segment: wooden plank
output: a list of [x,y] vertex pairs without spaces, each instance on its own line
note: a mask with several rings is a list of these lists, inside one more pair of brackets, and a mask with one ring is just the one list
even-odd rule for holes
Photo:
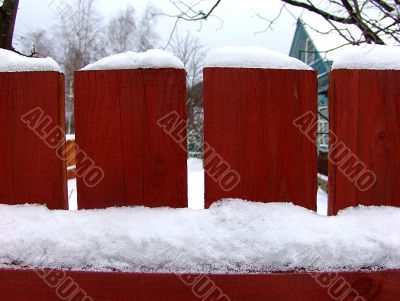
[[[224,68],[205,68],[204,73],[205,137],[206,143],[216,151],[205,151],[205,191],[206,207],[223,198],[238,198],[255,201],[280,202],[291,202],[316,211],[317,167],[317,152],[315,143],[311,141],[293,125],[293,121],[305,113],[310,112],[316,116],[317,108],[317,82],[316,73],[312,71],[293,70],[244,69]],[[220,174],[215,172],[219,160],[214,159],[215,153],[219,154],[223,161],[241,177],[236,186],[224,187],[222,173],[228,169],[221,166]]]
[[[55,149],[48,146],[45,141],[55,137],[64,148],[65,139],[64,78],[63,74],[55,72],[21,72],[19,73],[0,73],[0,135],[1,139],[0,150],[0,203],[15,205],[16,204],[34,203],[45,204],[51,209],[67,209],[67,187],[65,162],[57,157]],[[53,128],[57,129],[47,136]],[[25,115],[24,122],[20,119]]]
[[79,175],[79,170],[84,164],[81,156],[77,155],[78,208],[82,209],[103,208],[115,206],[123,206],[142,205],[150,207],[168,206],[173,207],[187,207],[187,161],[186,142],[178,144],[158,124],[158,120],[172,112],[176,112],[182,120],[186,120],[186,104],[185,71],[177,69],[139,69],[135,70],[101,71],[81,71],[75,73],[75,117],[76,143],[104,172],[104,179],[94,188],[85,184],[85,178]]
[[400,206],[400,72],[389,70],[335,70],[331,73],[330,94],[330,129],[338,137],[335,139],[331,133],[331,139],[339,141],[344,144],[335,143],[331,147],[329,174],[330,178],[329,193],[329,214],[335,214],[340,210],[352,206],[363,205],[370,206],[377,205]]
[[[330,301],[334,300],[355,301],[397,301],[400,293],[400,271],[353,272],[331,273],[282,273],[255,275],[185,275],[163,274],[106,273],[96,272],[76,272],[17,270],[0,270],[0,295],[2,300],[13,301],[54,301],[61,300],[78,301],[87,301],[91,300],[102,301],[117,300],[121,301],[146,300],[150,301],[163,300],[174,300],[187,301],[191,300],[218,301],[263,301],[267,300],[298,301]],[[81,289],[76,298],[72,295]],[[73,289],[68,289],[68,284],[72,284]]]

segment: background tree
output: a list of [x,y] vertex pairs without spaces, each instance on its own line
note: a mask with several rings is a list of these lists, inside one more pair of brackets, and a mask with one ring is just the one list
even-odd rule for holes
[[208,50],[206,46],[196,37],[188,31],[184,37],[180,36],[178,31],[176,31],[171,41],[169,48],[174,54],[177,57],[183,62],[188,75],[187,78],[187,85],[190,89],[192,87],[202,79],[202,69],[204,65],[204,61]]
[[0,7],[0,48],[11,50],[14,48],[12,44],[15,24],[17,13],[18,8],[19,0],[4,0],[0,2],[1,6]]
[[145,51],[156,47],[160,38],[155,30],[158,12],[154,6],[150,5],[147,6],[141,18],[137,18],[134,8],[128,5],[125,9],[118,12],[116,16],[112,17],[108,23],[107,28],[107,37],[108,45],[107,49],[109,53],[118,53],[128,51]]
[[78,70],[106,55],[106,41],[102,22],[99,14],[94,5],[96,0],[73,0],[71,7],[74,9],[65,9],[64,12],[60,17],[59,23],[56,27],[54,32],[51,33],[52,37],[54,53],[52,55],[61,65],[65,75],[66,95],[66,106],[67,128],[68,132],[74,132],[73,109],[74,98],[73,95],[73,73]]
[[120,53],[126,51],[135,49],[135,37],[137,29],[137,25],[134,8],[128,5],[125,10],[121,10],[117,15],[111,18],[107,27],[107,36],[110,50],[114,53]]
[[193,156],[203,158],[204,132],[203,94],[202,74],[207,50],[205,45],[188,31],[185,36],[180,36],[178,31],[176,31],[171,41],[169,48],[184,64],[187,74],[187,104],[188,126],[188,137],[189,153]]
[[146,8],[140,21],[138,25],[138,32],[136,42],[136,51],[143,52],[156,47],[160,38],[155,29],[157,22],[157,16],[160,14],[157,8],[150,4]]
[[[359,45],[365,43],[385,44],[389,43],[396,44],[400,44],[400,0],[322,0],[281,0],[282,6],[276,17],[270,20],[266,18],[262,17],[262,12],[256,12],[256,15],[266,21],[268,29],[279,18],[284,10],[289,10],[289,7],[299,7],[321,17],[330,24],[331,28],[328,32],[320,32],[325,34],[335,30],[346,42],[346,44]],[[202,3],[191,5],[188,1],[178,0],[170,0],[179,11],[176,16],[178,20],[197,21],[207,20],[215,11],[219,6],[222,0],[214,1],[211,5],[209,9],[205,11],[198,6]],[[319,28],[311,28],[317,31]]]
[[18,39],[18,45],[21,51],[28,53],[30,51],[32,56],[43,57],[52,57],[55,55],[54,46],[52,41],[47,32],[47,31],[39,29],[41,30],[31,31],[24,36]]

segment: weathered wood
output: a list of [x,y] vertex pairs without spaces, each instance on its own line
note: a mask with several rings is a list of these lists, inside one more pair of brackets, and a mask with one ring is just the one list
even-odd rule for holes
[[[64,145],[65,137],[64,88],[64,76],[56,72],[22,72],[18,73],[0,73],[0,170],[0,203],[11,204],[39,203],[45,204],[51,209],[67,209],[67,187],[65,162],[57,157],[56,150],[46,144],[54,137]],[[34,110],[33,116],[28,116],[29,121],[24,123],[21,117]],[[51,130],[57,127],[49,136]],[[32,129],[36,126],[36,130]]]
[[[278,202],[291,202],[316,211],[317,167],[317,153],[316,144],[311,141],[292,124],[294,120],[307,112],[312,112],[316,117],[317,107],[317,82],[316,73],[312,71],[291,70],[242,69],[222,68],[205,68],[204,73],[205,137],[206,143],[216,151],[205,151],[205,189],[206,207],[223,198],[238,198],[255,201]],[[218,169],[218,160],[213,159],[217,152],[223,161],[239,174],[240,180],[237,185],[229,190],[222,186]],[[221,167],[220,174],[227,170]]]
[[88,187],[79,172],[83,164],[81,156],[77,156],[78,207],[82,209],[101,208],[120,206],[142,205],[152,207],[166,206],[175,207],[187,207],[187,163],[186,140],[180,144],[174,141],[158,123],[159,119],[172,112],[176,112],[182,120],[186,120],[185,80],[185,71],[177,69],[140,69],[136,70],[100,71],[81,71],[75,73],[75,117],[76,143],[104,172],[104,178],[96,187]]
[[[2,300],[13,301],[55,301],[60,300],[81,301],[103,301],[116,300],[123,301],[146,300],[151,301],[168,300],[193,301],[197,300],[240,301],[263,301],[267,300],[298,301],[330,301],[334,300],[355,301],[397,301],[400,293],[400,271],[362,272],[341,273],[337,274],[321,273],[281,273],[257,275],[182,275],[166,274],[147,274],[84,272],[69,272],[55,271],[42,273],[29,270],[0,270],[0,295]],[[73,298],[74,289],[81,291]],[[70,277],[67,282],[63,282],[66,277]],[[353,289],[358,293],[349,293]],[[69,290],[67,284],[72,284]]]
[[[331,140],[336,140],[343,143],[340,147],[338,143],[331,142],[329,173],[329,214],[335,214],[340,210],[350,206],[365,205],[377,205],[400,206],[400,71],[382,70],[335,70],[331,73],[330,86],[330,118]],[[375,183],[373,178],[368,182],[368,176],[376,177]],[[350,151],[344,151],[346,146]],[[350,158],[350,152],[353,154]]]

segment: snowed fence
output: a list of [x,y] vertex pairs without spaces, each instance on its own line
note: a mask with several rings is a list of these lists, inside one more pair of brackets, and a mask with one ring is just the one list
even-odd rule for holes
[[[182,67],[126,70],[84,70],[75,73],[76,147],[65,146],[64,123],[63,75],[55,71],[41,72],[0,73],[0,124],[2,132],[0,187],[0,202],[8,204],[37,203],[45,204],[52,209],[66,209],[66,166],[77,160],[78,202],[81,209],[131,205],[187,207],[185,73]],[[290,201],[315,211],[317,155],[315,140],[317,101],[316,72],[300,68],[287,69],[239,68],[222,65],[207,66],[204,71],[205,127],[205,195],[206,207],[222,198],[239,198],[258,201]],[[331,75],[330,99],[331,133],[329,200],[329,214],[336,214],[340,209],[358,205],[399,205],[400,128],[399,120],[400,70],[361,70],[336,68]],[[101,171],[101,179],[94,185],[83,176],[94,170],[93,161]]]
[[[76,156],[78,189],[78,206],[82,209],[133,205],[187,207],[185,76],[183,68],[178,65],[126,70],[98,70],[90,68],[75,73],[75,114],[76,144],[73,149],[65,144],[64,95],[63,74],[54,71],[17,73],[10,72],[0,73],[0,126],[2,137],[0,148],[0,204],[42,203],[53,209],[66,209],[66,166],[75,160],[69,156]],[[211,63],[204,71],[206,208],[221,198],[240,198],[265,202],[290,201],[314,211],[316,206],[317,172],[316,130],[317,126],[317,74],[306,67],[279,57],[265,59],[269,68],[246,66],[237,68],[243,60],[227,60],[221,64]],[[29,269],[14,270],[1,268],[0,273],[0,297],[6,300],[24,301],[77,300],[224,300],[341,300],[352,301],[375,300],[398,300],[400,275],[397,270],[305,273],[296,272],[255,274],[180,274],[93,272]],[[399,123],[400,71],[344,69],[334,69],[331,77],[330,98],[331,134],[329,212],[334,215],[339,209],[357,205],[400,205],[399,167],[400,129]],[[219,246],[220,241],[214,241],[210,230],[211,244]],[[111,260],[124,261],[120,253]],[[221,216],[222,227],[228,226]],[[112,253],[111,248],[103,251]]]

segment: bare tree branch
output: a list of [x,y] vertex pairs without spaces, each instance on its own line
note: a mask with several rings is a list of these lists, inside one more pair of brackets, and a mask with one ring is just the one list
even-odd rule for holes
[[[291,14],[286,5],[298,7],[322,17],[329,23],[333,30],[337,32],[347,43],[355,45],[366,43],[382,44],[391,43],[399,43],[400,39],[400,0],[328,0],[323,1],[319,0],[281,0],[283,5],[277,15],[272,19],[265,18],[260,11],[254,12],[255,16],[267,22],[266,28],[262,32],[272,29],[273,25],[279,18],[284,10]],[[178,19],[182,19],[190,21],[199,21],[206,20],[222,1],[215,1],[210,10],[206,13],[196,7],[199,2],[197,2],[192,5],[188,4],[183,0],[170,0],[179,11],[179,14],[174,16]]]

